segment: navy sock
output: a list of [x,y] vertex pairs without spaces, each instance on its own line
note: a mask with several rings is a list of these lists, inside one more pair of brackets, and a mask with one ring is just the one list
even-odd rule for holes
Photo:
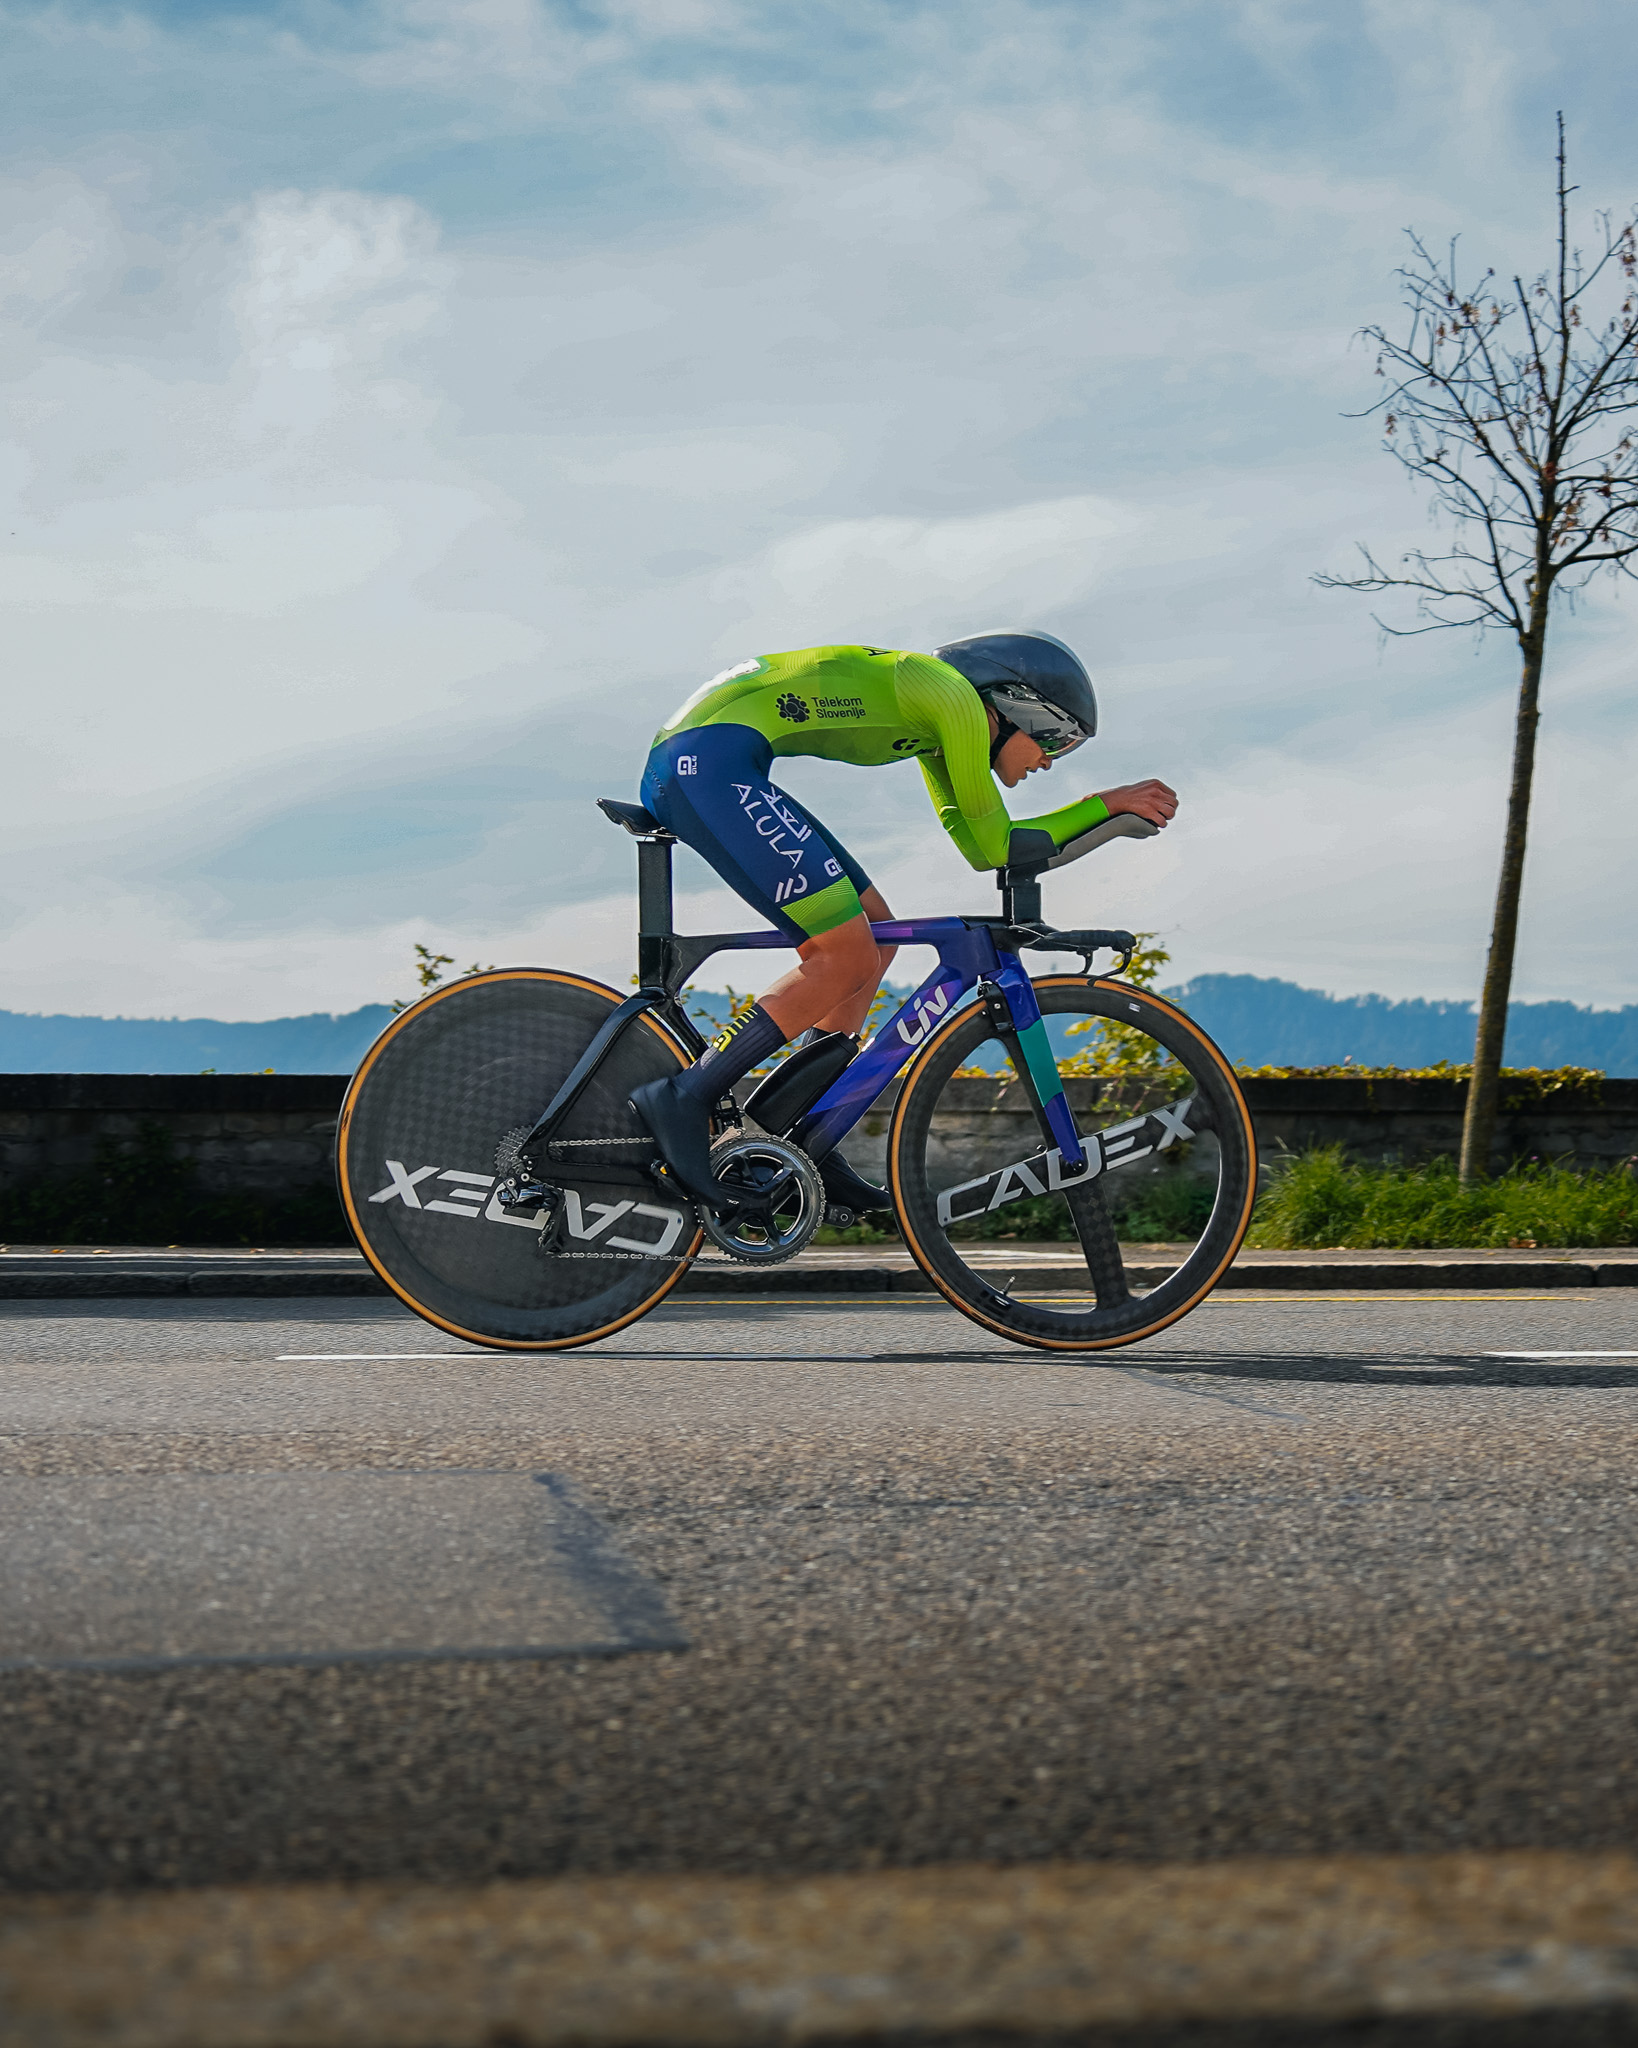
[[785,1034],[759,1003],[755,1005],[716,1039],[703,1058],[676,1078],[678,1090],[710,1105],[727,1094],[734,1084],[786,1042]]

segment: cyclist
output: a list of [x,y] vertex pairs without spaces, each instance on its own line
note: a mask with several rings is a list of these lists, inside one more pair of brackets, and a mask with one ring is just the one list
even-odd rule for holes
[[[1013,832],[1045,833],[1058,848],[1120,809],[1165,827],[1177,809],[1176,793],[1157,779],[1111,789],[1030,819],[1010,819],[996,784],[1010,789],[1096,735],[1098,706],[1090,676],[1070,648],[1048,632],[1022,630],[982,633],[921,653],[858,645],[826,646],[753,657],[713,678],[687,700],[655,739],[641,786],[642,803],[663,826],[699,853],[740,896],[793,940],[799,961],[692,1068],[634,1091],[632,1102],[690,1195],[709,1202],[715,1187],[708,1158],[710,1110],[739,1080],[800,1032],[858,1034],[894,952],[874,940],[869,924],[893,915],[861,865],[810,811],[769,779],[774,758],[805,754],[870,767],[916,757],[940,821],[974,869],[1006,866]],[[884,1206],[887,1200],[833,1154],[820,1165],[831,1197],[854,1208]]]

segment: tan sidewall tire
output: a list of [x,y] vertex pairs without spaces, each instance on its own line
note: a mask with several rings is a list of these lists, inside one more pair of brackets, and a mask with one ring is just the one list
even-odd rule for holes
[[[386,1268],[362,1231],[352,1198],[346,1151],[353,1110],[361,1089],[384,1052],[402,1030],[441,1001],[486,982],[527,980],[567,987],[605,998],[612,1011],[624,999],[615,991],[587,977],[554,970],[508,969],[467,977],[436,990],[401,1013],[373,1043],[348,1086],[338,1120],[336,1157],[338,1190],[348,1225],[364,1258],[393,1294],[425,1321],[451,1335],[487,1348],[517,1351],[552,1351],[580,1347],[616,1333],[651,1312],[678,1284],[703,1243],[703,1231],[697,1228],[683,1259],[648,1298],[619,1317],[586,1332],[543,1340],[507,1339],[473,1331],[421,1304]],[[633,1027],[652,1030],[675,1055],[680,1068],[691,1064],[691,1057],[672,1032],[650,1013],[644,1013]]]
[[1161,1013],[1171,1025],[1196,1042],[1199,1052],[1213,1068],[1238,1109],[1249,1156],[1245,1192],[1225,1250],[1212,1260],[1209,1270],[1191,1286],[1187,1299],[1166,1309],[1152,1322],[1126,1333],[1094,1338],[1022,1332],[965,1297],[937,1267],[916,1230],[901,1179],[901,1143],[918,1084],[925,1085],[927,1075],[951,1037],[971,1024],[971,1010],[958,1011],[927,1040],[906,1072],[890,1126],[887,1151],[890,1190],[905,1243],[916,1263],[943,1297],[973,1321],[1017,1343],[1055,1352],[1096,1352],[1120,1348],[1159,1333],[1198,1306],[1215,1287],[1237,1255],[1248,1229],[1256,1196],[1257,1155],[1254,1129],[1236,1075],[1221,1051],[1184,1012],[1161,997],[1105,977],[1054,976],[1035,979],[1038,994],[1051,990],[1097,991],[1140,1001],[1144,1007]]

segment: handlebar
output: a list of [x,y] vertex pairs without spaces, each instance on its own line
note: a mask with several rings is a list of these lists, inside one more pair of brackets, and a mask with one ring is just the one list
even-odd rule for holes
[[1036,935],[1022,940],[1021,950],[1080,953],[1089,977],[1093,972],[1093,955],[1106,949],[1120,956],[1113,972],[1119,975],[1125,972],[1138,945],[1137,937],[1132,932],[1121,930],[1086,930],[1060,931],[1044,928]]
[[1038,828],[1015,828],[1010,836],[1008,864],[997,872],[997,881],[1002,894],[1004,924],[1021,929],[1041,929],[1042,914],[1040,877],[1045,870],[1063,867],[1119,837],[1149,838],[1157,834],[1159,827],[1135,813],[1116,813],[1059,849],[1047,832]]

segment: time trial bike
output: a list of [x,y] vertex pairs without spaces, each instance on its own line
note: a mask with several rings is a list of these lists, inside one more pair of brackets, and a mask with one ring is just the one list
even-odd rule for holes
[[[1230,1062],[1174,1003],[1092,967],[1105,950],[1126,967],[1137,942],[1122,929],[1055,930],[1042,920],[1041,879],[1120,837],[1151,837],[1156,827],[1130,814],[1112,817],[1060,850],[1044,832],[1014,829],[997,915],[914,918],[873,925],[883,944],[934,949],[934,968],[862,1050],[835,1034],[790,1053],[740,1104],[724,1099],[714,1117],[713,1172],[734,1199],[706,1209],[685,1194],[628,1099],[635,1087],[678,1071],[707,1048],[681,997],[702,963],[721,952],[789,948],[781,932],[678,935],[672,910],[672,838],[642,806],[602,799],[599,808],[639,842],[638,989],[628,997],[578,973],[532,968],[481,971],[434,990],[389,1023],[351,1078],[338,1122],[337,1169],[342,1204],[361,1252],[393,1292],[436,1327],[484,1346],[543,1351],[592,1343],[629,1325],[663,1301],[710,1240],[732,1259],[769,1265],[797,1255],[836,1209],[818,1167],[898,1080],[887,1140],[887,1190],[907,1249],[936,1290],[972,1320],[1019,1343],[1057,1352],[1092,1353],[1129,1344],[1173,1323],[1207,1296],[1237,1253],[1250,1220],[1257,1176],[1254,1131]],[[980,1232],[1024,1199],[1067,1216],[1085,1283],[1047,1295],[979,1258]],[[1187,1177],[1198,1225],[1159,1254],[1165,1277],[1141,1290],[1129,1283],[1117,1232],[1126,1197],[1157,1170]],[[1067,1027],[1123,1049],[1111,1069],[1065,1084],[1057,1056]],[[1080,956],[1081,972],[1028,973],[1025,952]],[[1021,1093],[1027,1117],[997,1113]]]

